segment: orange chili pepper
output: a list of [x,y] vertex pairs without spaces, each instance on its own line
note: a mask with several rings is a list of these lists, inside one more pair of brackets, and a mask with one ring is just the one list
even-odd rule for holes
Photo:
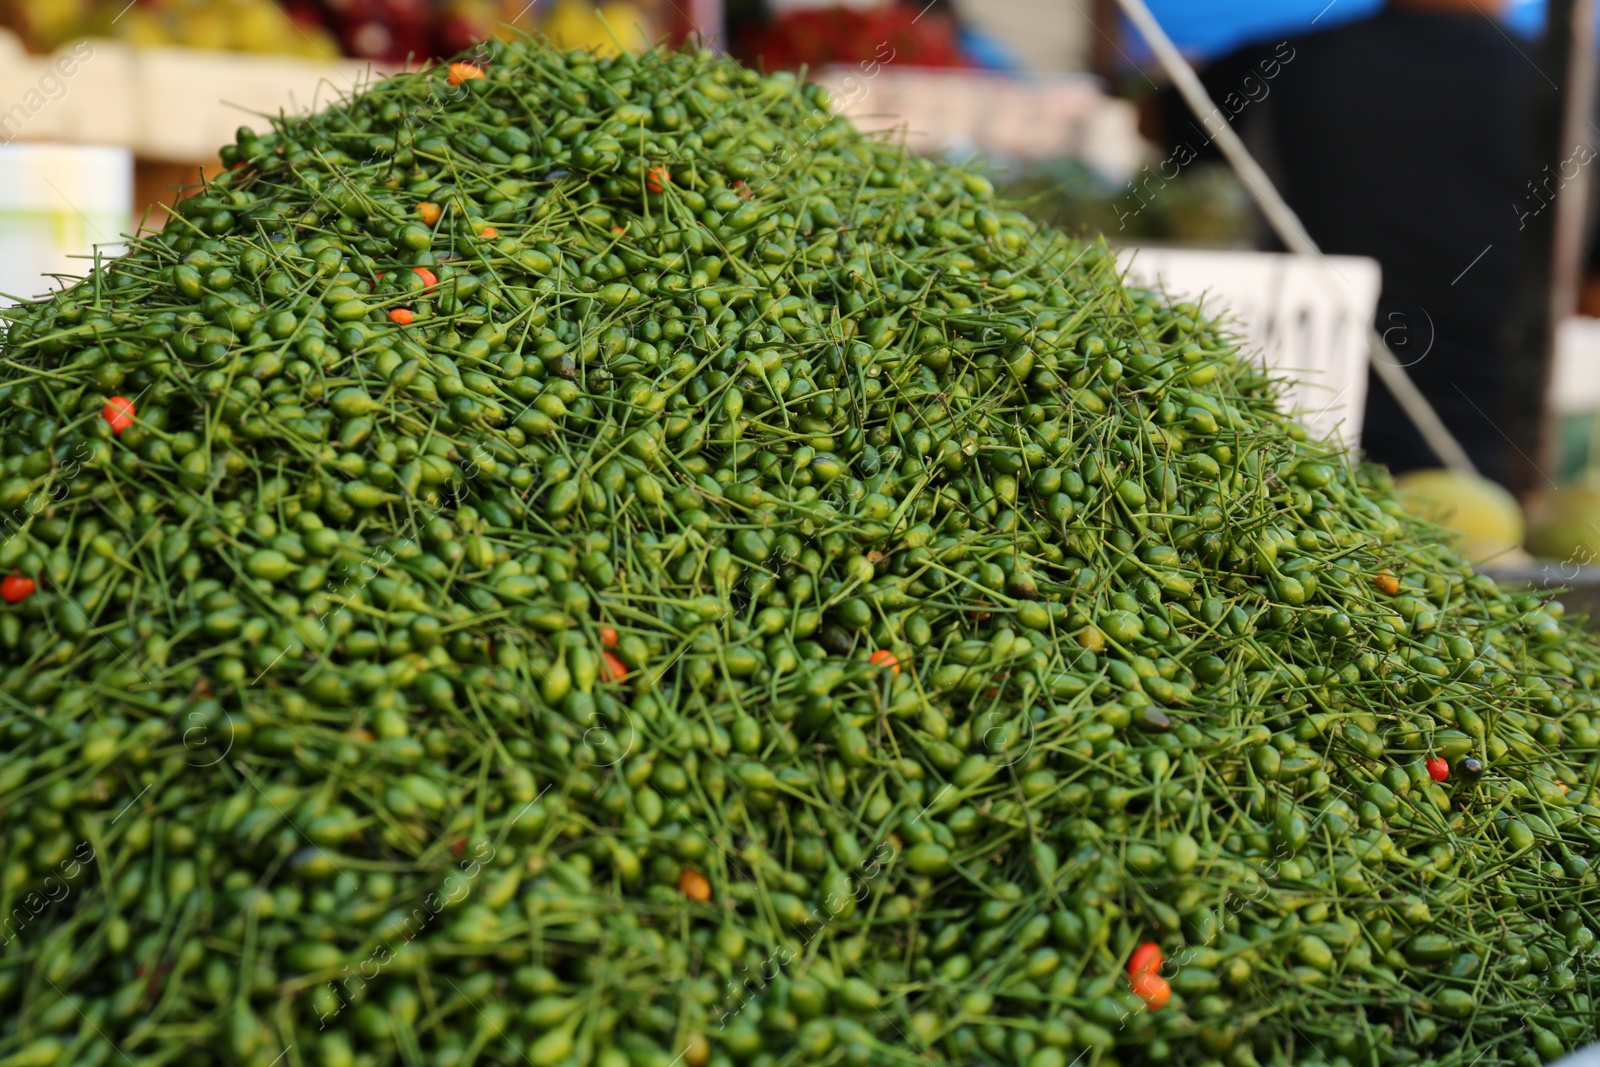
[[486,225],[480,234],[480,237],[485,239],[494,238],[499,236],[498,230],[494,226]]
[[891,651],[880,649],[871,654],[868,661],[873,665],[890,670],[895,674],[900,674],[899,660]]
[[602,627],[600,630],[600,637],[602,645],[606,648],[613,649],[617,647],[619,640],[619,636],[616,630],[610,627]]
[[415,267],[411,269],[416,275],[424,281],[426,287],[431,289],[438,285],[438,279],[435,273],[425,267]]
[[692,869],[686,868],[682,873],[677,884],[680,891],[688,898],[703,903],[710,902],[712,895],[711,886],[708,879],[702,874]]
[[646,188],[653,193],[662,193],[667,185],[671,182],[671,172],[665,165],[658,164],[649,168],[646,174]]
[[423,201],[417,205],[417,211],[423,222],[430,227],[436,225],[442,214],[442,207],[436,203]]
[[485,78],[482,70],[470,62],[459,61],[449,64],[448,83],[453,86],[457,86],[468,80]]
[[1166,1005],[1170,1000],[1171,990],[1169,983],[1154,971],[1145,971],[1131,982],[1132,991],[1152,1010],[1158,1010]]
[[388,315],[396,324],[404,326],[412,323],[415,318],[413,312],[405,308],[396,308],[389,311]]
[[602,652],[603,672],[607,681],[620,682],[626,678],[628,671],[627,667],[619,657],[608,649]]
[[1399,592],[1400,586],[1399,580],[1392,571],[1386,568],[1374,577],[1374,584],[1383,593],[1393,595]]

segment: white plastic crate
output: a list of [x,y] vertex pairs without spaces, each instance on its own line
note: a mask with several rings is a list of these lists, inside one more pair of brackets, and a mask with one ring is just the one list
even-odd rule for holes
[[0,295],[0,305],[42,295],[57,284],[45,274],[83,275],[89,272],[96,249],[105,257],[120,255],[126,248],[120,237],[131,229],[133,162],[126,148],[97,146],[12,144],[0,146]]
[[1264,360],[1269,369],[1293,381],[1286,401],[1312,432],[1320,437],[1338,435],[1351,449],[1359,445],[1365,396],[1368,352],[1366,331],[1374,319],[1382,278],[1377,261],[1364,257],[1330,256],[1316,262],[1290,254],[1129,247],[1118,251],[1130,283],[1165,292],[1174,300],[1188,299],[1234,326],[1248,352]]
[[213,52],[182,48],[133,49],[115,40],[93,39],[66,46],[50,57],[28,55],[15,35],[0,29],[0,141],[89,143],[125,147],[143,158],[195,163],[214,159],[220,146],[231,141],[238,126],[245,125],[263,133],[280,110],[291,114],[325,104],[373,77],[369,62],[344,58],[323,62],[295,57]]
[[1552,410],[1559,415],[1587,414],[1600,410],[1600,319],[1573,315],[1563,320],[1558,326],[1549,397]]
[[864,131],[904,131],[908,147],[923,154],[970,153],[1026,160],[1070,157],[1080,160],[1114,182],[1126,181],[1144,161],[1148,148],[1137,132],[1137,111],[1132,103],[1107,96],[1096,78],[1086,75],[1013,75],[962,70],[942,70],[901,66],[890,63],[822,67],[814,78],[833,93],[835,105]]

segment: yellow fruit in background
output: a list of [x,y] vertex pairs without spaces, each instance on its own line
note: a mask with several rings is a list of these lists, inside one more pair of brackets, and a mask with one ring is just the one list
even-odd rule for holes
[[117,37],[135,47],[158,47],[172,43],[172,35],[164,17],[158,12],[135,8],[119,19],[114,29]]
[[209,7],[185,13],[178,21],[181,43],[186,46],[199,49],[226,50],[230,47],[231,39],[229,20],[225,12],[217,8]]
[[90,0],[22,0],[5,5],[6,24],[17,28],[34,48],[48,51],[81,34],[90,14]]
[[1576,485],[1541,494],[1530,503],[1528,546],[1533,553],[1541,558],[1583,565],[1600,562],[1600,487],[1589,485]]
[[269,54],[281,54],[292,50],[294,41],[298,34],[286,14],[268,0],[249,0],[244,3],[228,5],[232,8],[230,23],[230,45],[234,50]]
[[635,4],[626,2],[613,2],[600,4],[600,13],[615,34],[629,51],[641,52],[648,48],[656,35],[648,13]]
[[339,42],[330,31],[320,26],[300,26],[291,28],[291,39],[286,53],[304,58],[328,61],[337,60],[343,53]]
[[619,40],[628,50],[641,51],[648,46],[649,20],[645,12],[632,3],[607,3],[598,8],[581,0],[559,0],[540,24],[540,30],[560,47],[585,49],[600,55],[615,54]]
[[1510,557],[1524,558],[1520,548],[1525,532],[1522,512],[1515,498],[1501,486],[1484,478],[1440,469],[1409,472],[1394,479],[1398,498],[1408,512],[1463,534],[1465,539],[1459,550],[1470,561],[1510,562]]

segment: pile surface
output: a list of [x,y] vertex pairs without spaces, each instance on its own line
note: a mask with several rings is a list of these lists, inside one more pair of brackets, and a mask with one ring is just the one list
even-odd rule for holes
[[1382,471],[1355,467],[1276,410],[1272,382],[1192,307],[1123,287],[1113,258],[994,204],[986,181],[858,135],[815,89],[690,51],[599,60],[522,40],[490,45],[482,64],[399,76],[225,151],[231,168],[158,234],[51,299],[14,309],[0,364],[0,811],[0,1065],[632,1065],[1217,1063],[1533,1065],[1593,1037],[1599,817],[1595,644],[1538,597],[1504,594],[1393,504]]

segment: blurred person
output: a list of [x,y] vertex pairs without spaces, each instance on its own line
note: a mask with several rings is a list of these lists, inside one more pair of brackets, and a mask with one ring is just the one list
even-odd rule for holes
[[[1325,253],[1371,256],[1382,265],[1382,289],[1375,327],[1485,477],[1504,479],[1511,446],[1502,432],[1507,365],[1521,354],[1507,351],[1522,230],[1552,199],[1551,174],[1529,174],[1527,132],[1537,70],[1498,22],[1505,5],[1495,0],[1393,0],[1373,17],[1320,32],[1241,49],[1201,73],[1214,100],[1238,120],[1240,131],[1315,241]],[[1400,471],[1441,465],[1388,391],[1370,371],[1362,440],[1367,456]],[[1167,141],[1215,150],[1205,129],[1173,91],[1160,102]],[[1263,63],[1273,63],[1271,83],[1262,82]]]

